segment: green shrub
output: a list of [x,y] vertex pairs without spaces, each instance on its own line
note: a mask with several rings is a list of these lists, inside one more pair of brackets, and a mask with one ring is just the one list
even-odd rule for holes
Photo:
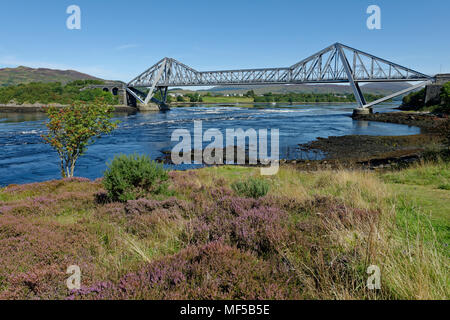
[[445,107],[449,108],[450,106],[450,82],[448,82],[444,84],[441,90],[441,91],[440,98],[441,96],[441,101]]
[[269,184],[264,180],[254,178],[250,178],[244,181],[233,182],[231,186],[236,193],[241,196],[252,198],[259,198],[264,196],[268,193],[269,189]]
[[438,188],[444,190],[450,190],[450,183],[444,183],[440,185],[439,184]]
[[402,102],[402,106],[414,108],[414,110],[418,109],[425,106],[425,99],[426,91],[425,89],[421,89],[421,90],[409,93],[409,94],[404,97],[403,98]]
[[112,201],[119,201],[123,202],[136,199],[143,197],[149,193],[156,194],[166,193],[167,189],[168,174],[161,164],[156,163],[147,156],[134,155],[121,155],[117,156],[108,164],[108,168],[104,174],[103,184],[108,194],[108,198]]

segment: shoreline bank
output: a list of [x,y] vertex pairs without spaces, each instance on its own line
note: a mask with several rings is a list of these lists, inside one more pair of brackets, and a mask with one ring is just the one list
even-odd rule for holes
[[[27,105],[26,104],[22,105],[0,105],[0,113],[36,113],[40,112],[45,113],[45,107],[52,106],[59,108],[63,108],[67,105],[53,104],[43,105],[39,104]],[[127,106],[123,105],[114,105],[115,112],[133,113],[138,111],[137,108]]]
[[270,104],[279,105],[295,105],[293,104],[302,105],[313,105],[336,104],[355,104],[356,109],[356,102],[294,102],[296,101],[290,102],[286,101],[274,102],[275,103],[269,102],[235,102],[229,101],[231,102],[172,102],[167,104],[172,107],[182,106],[186,106],[207,105],[221,106],[252,105],[266,105]]
[[[54,106],[58,108],[63,108],[67,106],[55,103],[45,104],[37,104],[25,104],[21,105],[7,104],[0,104],[0,113],[28,113],[45,112],[44,108],[48,106]],[[201,105],[221,106],[232,107],[238,106],[241,107],[252,105],[256,107],[271,104],[271,102],[218,102],[214,103],[206,102],[172,102],[167,104],[172,108],[183,107],[193,107]],[[298,105],[318,105],[337,104],[341,105],[346,104],[352,104],[352,102],[281,102],[275,102],[273,106]],[[118,112],[132,112],[131,113],[143,111],[160,111],[158,110],[139,110],[139,107],[134,107],[123,105],[115,105],[115,111]]]

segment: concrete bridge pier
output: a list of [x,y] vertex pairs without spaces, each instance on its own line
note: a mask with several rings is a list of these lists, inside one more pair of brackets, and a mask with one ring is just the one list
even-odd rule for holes
[[440,99],[440,95],[442,87],[445,83],[450,81],[450,74],[437,74],[435,77],[435,82],[426,86],[425,103],[426,105],[430,105],[439,103]]
[[357,108],[353,109],[353,116],[359,115],[363,115],[372,114],[373,112],[373,108],[369,107],[365,107],[361,108]]
[[[150,88],[148,93],[143,92],[138,89],[134,88],[126,88],[127,101],[127,105],[135,107],[141,111],[166,111],[171,109],[167,103],[167,95],[168,87],[158,86],[155,93],[153,90],[155,88]],[[153,95],[158,91],[158,99]]]
[[159,105],[159,109],[162,111],[166,111],[170,110],[170,108],[168,104],[164,103],[163,103]]

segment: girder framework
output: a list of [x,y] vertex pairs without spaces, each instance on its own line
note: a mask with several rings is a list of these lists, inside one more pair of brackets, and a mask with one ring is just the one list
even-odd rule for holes
[[172,58],[164,58],[128,83],[128,87],[150,87],[149,93],[143,102],[147,104],[153,97],[154,89],[178,86],[198,86],[231,85],[285,84],[343,83],[350,83],[354,91],[359,106],[364,107],[366,103],[357,82],[425,81],[430,81],[432,77],[367,53],[339,43],[336,43],[289,67],[211,71],[198,71]]

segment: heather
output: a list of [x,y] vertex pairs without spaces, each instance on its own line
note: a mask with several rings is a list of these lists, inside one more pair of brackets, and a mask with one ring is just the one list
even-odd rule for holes
[[[448,213],[449,191],[438,186],[447,183],[448,165],[441,163],[429,163],[394,172],[380,173],[344,170],[300,171],[284,165],[276,176],[260,177],[258,169],[233,166],[214,167],[197,170],[167,172],[166,192],[156,193],[143,186],[133,199],[110,199],[103,179],[92,181],[82,178],[73,178],[22,185],[10,185],[0,191],[0,298],[7,299],[448,299]],[[381,267],[382,289],[374,291],[366,289],[367,267],[373,264]],[[81,290],[66,289],[67,267],[75,264],[81,267]],[[423,196],[418,200],[417,187]],[[249,189],[257,192],[240,192]],[[256,180],[255,189],[250,185]]]

